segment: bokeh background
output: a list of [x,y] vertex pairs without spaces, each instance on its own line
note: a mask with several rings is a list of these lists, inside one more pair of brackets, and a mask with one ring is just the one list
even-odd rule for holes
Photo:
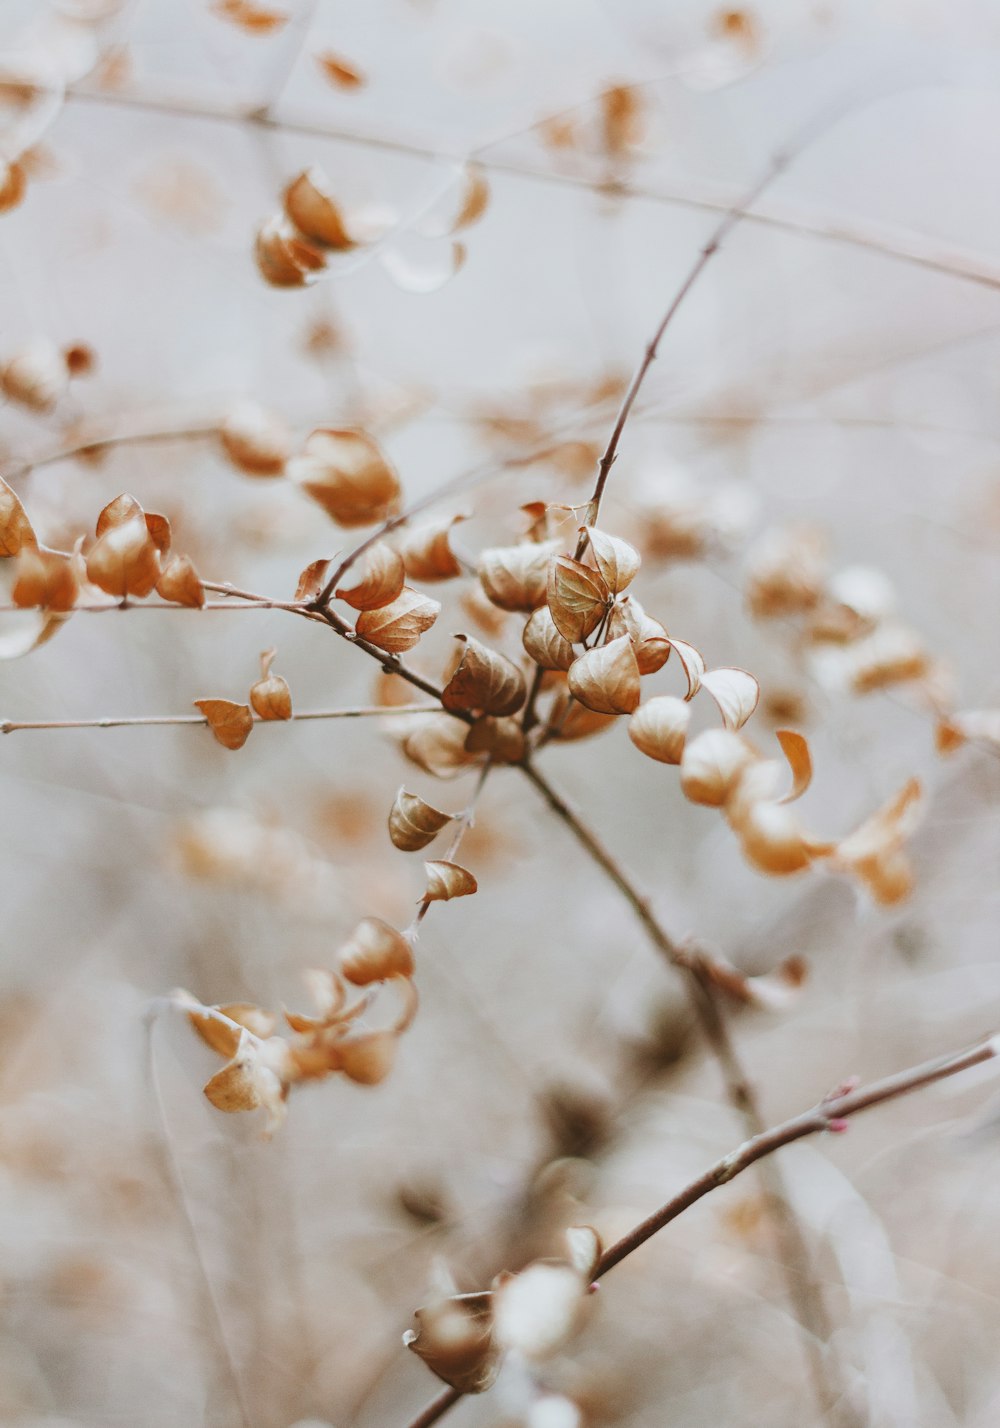
[[[674,771],[639,759],[622,729],[547,753],[545,764],[652,895],[663,921],[756,973],[801,953],[811,974],[793,1008],[733,1018],[769,1121],[803,1108],[848,1074],[877,1075],[972,1039],[1000,1024],[998,761],[976,747],[938,758],[932,717],[902,690],[850,698],[801,662],[794,631],[751,622],[743,598],[744,558],[761,532],[788,521],[822,528],[833,567],[875,566],[891,580],[900,613],[949,667],[959,707],[996,707],[1000,568],[1000,12],[991,0],[763,0],[729,13],[710,3],[273,0],[282,25],[251,33],[201,0],[5,0],[0,12],[5,157],[31,153],[26,199],[0,218],[0,358],[37,336],[91,345],[98,364],[49,415],[0,410],[0,465],[53,545],[85,531],[119,490],[166,514],[203,575],[289,599],[301,567],[351,540],[289,483],[248,479],[227,462],[211,432],[237,397],[280,411],[296,431],[362,421],[378,432],[411,499],[484,462],[496,472],[450,508],[472,510],[462,549],[514,538],[522,501],[586,499],[592,467],[569,459],[503,468],[528,435],[602,443],[614,418],[614,393],[718,219],[809,122],[827,122],[711,263],[671,329],[627,433],[606,506],[607,528],[641,538],[644,501],[684,483],[696,507],[722,498],[734,531],[697,561],[649,560],[640,578],[644,606],[712,660],[757,672],[766,694],[755,737],[788,702],[811,737],[818,775],[804,806],[819,831],[843,833],[915,772],[929,791],[911,900],[880,911],[843,880],[769,880],[747,867],[720,819],[683,801]],[[220,1117],[200,1096],[214,1058],[157,999],[182,984],[204,1000],[302,1005],[301,969],[325,964],[361,914],[406,922],[422,889],[420,862],[391,848],[383,824],[399,783],[459,808],[469,780],[443,789],[404,763],[387,729],[363,721],[264,727],[235,755],[192,727],[18,733],[0,744],[4,996],[0,1000],[0,1419],[27,1428],[227,1428],[241,1421],[225,1364],[233,1358],[257,1427],[404,1425],[436,1387],[399,1341],[441,1260],[467,1289],[558,1246],[559,1226],[581,1219],[616,1234],[743,1136],[691,1026],[684,994],[617,896],[515,774],[492,777],[462,856],[481,883],[477,897],[431,911],[419,940],[420,1013],[391,1080],[374,1091],[337,1081],[295,1093],[286,1128],[265,1144],[252,1117]],[[998,1105],[975,1075],[873,1113],[845,1136],[781,1154],[837,1324],[833,1347],[873,1428],[989,1428],[1000,1415]],[[701,1204],[606,1280],[595,1320],[549,1374],[595,1425],[789,1428],[818,1420],[757,1185],[744,1179]],[[18,721],[187,712],[207,694],[240,699],[270,645],[301,709],[370,701],[374,666],[320,629],[277,612],[77,615],[45,648],[0,668],[1,715]],[[492,197],[460,273],[419,294],[374,253],[305,291],[268,289],[253,264],[253,234],[295,172],[321,164],[339,197],[389,215],[412,281],[432,286],[448,245],[413,238],[405,225],[450,193],[470,153],[485,165]],[[609,153],[600,94],[635,85],[635,133]],[[455,1427],[519,1422],[515,1389],[456,1408]],[[463,616],[450,605],[417,661],[436,676]],[[350,60],[365,82],[340,88],[316,61],[327,52]],[[60,451],[133,434],[86,461]]]

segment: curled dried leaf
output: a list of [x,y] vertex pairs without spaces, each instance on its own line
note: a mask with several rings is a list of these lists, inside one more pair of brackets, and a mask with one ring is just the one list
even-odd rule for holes
[[286,188],[283,198],[283,203],[286,216],[303,237],[320,246],[338,251],[346,251],[356,246],[346,227],[342,213],[329,192],[328,181],[320,169],[313,167],[300,173]]
[[201,710],[215,739],[227,749],[236,750],[244,745],[253,728],[253,716],[249,707],[229,700],[210,698],[194,701],[195,706]]
[[734,790],[743,772],[757,757],[751,746],[736,733],[723,729],[706,731],[687,744],[681,758],[681,788],[688,800],[697,804],[720,807],[724,805]]
[[526,624],[523,633],[523,645],[530,658],[543,669],[567,671],[576,657],[572,645],[561,635],[556,627],[548,606],[543,606],[533,612]]
[[353,429],[320,429],[313,432],[306,441],[301,455],[287,464],[287,476],[317,501],[334,521],[345,527],[366,525],[386,518],[398,509],[400,490],[397,476],[374,439],[362,431]]
[[693,646],[681,640],[671,639],[670,644],[677,654],[683,667],[688,686],[685,698],[689,700],[695,696],[701,686],[702,678],[705,672],[705,662],[699,651]]
[[812,764],[811,753],[807,739],[799,732],[789,729],[779,729],[775,732],[792,774],[792,789],[778,802],[785,803],[797,800],[808,788],[812,779]]
[[253,709],[262,720],[289,720],[292,716],[292,703],[288,684],[282,676],[271,674],[271,667],[277,650],[271,649],[261,653],[261,677],[251,688],[249,698]]
[[402,653],[414,647],[423,633],[433,625],[441,609],[440,603],[405,586],[399,596],[388,605],[361,613],[356,623],[356,633],[363,639],[390,653]]
[[123,599],[129,596],[146,597],[155,587],[161,574],[159,553],[141,510],[121,522],[107,525],[96,541],[86,556],[86,572],[88,580],[106,593]]
[[615,595],[619,594],[629,585],[640,568],[641,558],[635,548],[621,538],[612,536],[594,528],[584,528],[598,570],[609,590]]
[[205,603],[205,591],[189,556],[183,555],[172,558],[164,569],[156,585],[156,591],[163,600],[193,608],[202,608]]
[[238,469],[248,475],[268,477],[281,475],[291,454],[291,434],[281,418],[258,403],[242,399],[231,407],[220,425],[219,436],[226,454]]
[[560,555],[554,559],[549,569],[547,593],[549,607],[556,629],[571,643],[577,643],[592,634],[606,614],[610,601],[610,592],[601,574],[568,556]]
[[629,736],[636,748],[651,758],[674,766],[681,762],[691,715],[691,704],[671,696],[658,696],[644,702],[633,714],[629,723]]
[[406,571],[400,554],[384,542],[379,541],[370,546],[364,555],[361,570],[354,584],[349,587],[339,587],[334,594],[358,611],[382,608],[397,599],[404,587]]
[[294,598],[296,602],[315,600],[325,585],[326,572],[330,564],[330,558],[320,558],[307,565],[299,575]]
[[390,838],[394,846],[403,851],[418,851],[427,846],[446,825],[453,819],[453,815],[437,810],[418,796],[400,788],[391,808],[388,821]]
[[641,695],[639,668],[631,641],[628,636],[622,636],[600,647],[589,650],[579,657],[569,669],[567,678],[570,690],[576,699],[593,712],[612,715],[631,714],[638,707]]
[[15,556],[24,548],[37,548],[37,539],[26,512],[19,498],[10,486],[0,478],[0,558]]
[[400,545],[400,553],[404,562],[407,576],[415,580],[434,581],[453,578],[462,575],[462,567],[450,544],[450,533],[455,524],[467,518],[464,514],[457,514],[442,520],[438,519],[420,523],[405,534]]
[[12,591],[12,602],[22,608],[35,608],[64,613],[74,609],[78,593],[78,581],[71,559],[44,548],[24,545],[18,557],[16,578]]
[[608,625],[608,637],[613,639],[627,633],[632,641],[641,675],[653,673],[662,668],[669,658],[671,650],[671,642],[664,627],[647,613],[636,597],[626,595],[613,606]]
[[301,287],[313,281],[326,262],[324,254],[320,249],[304,239],[281,214],[266,221],[258,231],[255,242],[254,255],[259,271],[268,284],[281,288]]
[[519,669],[510,660],[487,647],[471,636],[461,634],[456,636],[463,646],[459,661],[442,693],[442,705],[449,710],[477,711],[484,714],[499,716],[510,715],[520,708],[526,696],[525,681]]
[[63,354],[57,345],[46,338],[39,337],[31,340],[12,357],[0,367],[0,388],[10,400],[38,412],[50,412],[68,389],[68,374]]
[[358,925],[345,945],[341,948],[338,958],[340,970],[345,979],[355,985],[364,986],[393,977],[411,978],[415,969],[412,948],[405,936],[383,920],[375,917],[365,917]]
[[502,610],[530,612],[546,603],[549,562],[559,547],[559,542],[552,541],[540,543],[528,542],[521,545],[486,549],[480,554],[478,571],[483,590],[490,601]]
[[701,673],[700,686],[708,692],[718,706],[725,729],[736,730],[741,729],[755,711],[760,697],[759,683],[751,674],[739,668],[721,668]]
[[476,892],[478,887],[477,880],[471,872],[451,861],[431,861],[424,864],[427,875],[427,887],[422,901],[449,900],[453,898],[470,895]]

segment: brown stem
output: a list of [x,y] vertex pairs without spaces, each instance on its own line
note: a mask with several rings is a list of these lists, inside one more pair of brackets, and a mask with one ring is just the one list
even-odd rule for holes
[[[79,729],[189,725],[206,725],[209,721],[202,715],[181,715],[105,717],[75,720],[28,721],[0,720],[0,735],[27,730]],[[287,720],[263,719],[258,715],[253,716],[254,724],[281,723],[300,721],[389,716],[426,712],[431,706],[425,704],[349,707],[334,710],[294,711]]]

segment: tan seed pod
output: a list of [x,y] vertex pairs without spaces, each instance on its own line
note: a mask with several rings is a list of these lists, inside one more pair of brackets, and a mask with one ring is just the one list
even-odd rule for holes
[[735,732],[715,729],[704,732],[686,745],[681,760],[681,787],[686,799],[697,804],[722,807],[734,790],[743,772],[758,757],[750,745]]
[[251,688],[249,694],[250,703],[254,711],[263,720],[289,720],[292,716],[292,704],[289,686],[283,677],[271,673],[271,666],[276,654],[275,648],[261,653],[261,677]]
[[508,615],[489,600],[480,583],[465,586],[459,597],[459,605],[464,615],[473,623],[480,633],[491,639],[498,639],[506,630],[508,622]]
[[547,670],[568,670],[576,657],[572,645],[558,632],[548,606],[543,606],[533,612],[526,624],[523,633],[523,645],[530,658],[540,667]]
[[56,344],[43,336],[31,340],[0,368],[0,387],[9,399],[38,412],[51,412],[68,388],[68,374],[62,353]]
[[606,614],[610,601],[610,593],[602,575],[568,556],[562,555],[554,559],[549,570],[547,593],[548,605],[557,629],[570,643],[577,643],[592,634]]
[[495,718],[487,716],[477,719],[470,729],[465,741],[465,750],[471,754],[488,754],[495,762],[512,764],[521,762],[525,751],[525,739],[522,725],[515,717]]
[[357,635],[389,653],[402,653],[414,647],[423,633],[432,626],[441,610],[440,603],[405,586],[400,595],[388,605],[372,610],[362,611],[356,623]]
[[384,542],[378,541],[365,552],[361,571],[351,586],[338,588],[335,593],[337,598],[360,611],[382,608],[397,599],[404,587],[406,571],[400,554]]
[[313,167],[301,173],[286,188],[283,199],[284,209],[288,218],[303,237],[323,247],[339,251],[346,251],[356,246],[348,232],[341,212],[328,191],[328,181],[320,169]]
[[231,1113],[255,1109],[262,1104],[255,1076],[248,1060],[232,1061],[213,1075],[203,1088],[205,1095],[212,1105],[221,1111]]
[[566,713],[566,701],[570,698],[568,689],[563,698],[558,700],[551,711],[549,723],[551,728],[556,731],[554,737],[561,742],[569,742],[593,736],[604,731],[614,723],[619,716],[595,712],[573,699]]
[[869,693],[921,678],[928,672],[930,661],[927,651],[918,635],[904,625],[884,625],[851,648],[848,670],[851,690],[857,694]]
[[412,948],[406,937],[389,924],[376,917],[365,917],[358,925],[338,955],[340,972],[346,980],[355,985],[364,986],[393,977],[411,978],[415,970]]
[[643,676],[656,672],[668,661],[671,650],[671,643],[664,626],[647,614],[636,597],[626,595],[614,604],[607,628],[608,638],[616,638],[627,633],[632,641],[640,672]]
[[712,697],[719,709],[725,729],[736,730],[742,728],[756,710],[760,695],[760,686],[754,676],[741,669],[721,668],[702,673],[700,684]]
[[529,542],[521,545],[486,549],[480,553],[478,570],[481,583],[487,598],[495,605],[504,610],[529,612],[546,603],[549,563],[561,543],[552,541],[539,544]]
[[388,821],[390,839],[395,847],[406,852],[418,851],[427,846],[452,819],[453,815],[437,810],[418,796],[400,788],[392,805]]
[[625,541],[593,528],[583,528],[586,532],[588,541],[598,570],[609,590],[615,595],[621,593],[631,582],[641,566],[641,558],[635,548]]
[[243,746],[253,729],[253,716],[249,707],[223,699],[208,698],[194,701],[195,707],[201,710],[215,739],[227,749],[236,750]]
[[0,213],[4,213],[18,206],[22,201],[26,191],[27,185],[25,174],[21,165],[15,162],[7,163],[0,162]]
[[814,854],[810,844],[790,809],[773,802],[761,800],[747,805],[735,826],[744,855],[750,863],[761,871],[774,875],[789,875],[803,870],[810,865]]
[[455,637],[464,645],[458,664],[443,690],[441,702],[445,709],[471,711],[497,716],[511,715],[520,708],[526,697],[525,681],[520,671],[512,662],[468,635],[460,634]]
[[890,905],[905,898],[913,886],[912,871],[903,851],[903,844],[919,825],[923,815],[923,788],[919,779],[911,777],[899,792],[831,850],[830,867],[855,875],[880,904]]
[[166,601],[193,608],[202,608],[205,603],[205,591],[189,556],[174,556],[164,569],[156,586],[156,592]]
[[384,1030],[369,1033],[338,1042],[336,1047],[338,1067],[350,1080],[362,1085],[376,1085],[385,1080],[392,1070],[396,1055],[398,1038],[394,1032]]
[[36,548],[37,539],[25,510],[19,498],[9,485],[0,478],[0,558],[17,556],[23,548]]
[[400,495],[399,480],[375,441],[362,431],[351,429],[318,429],[309,436],[299,457],[293,458],[287,465],[287,476],[317,501],[334,521],[345,527],[363,526],[382,520],[397,512]]
[[78,580],[71,560],[60,554],[40,548],[25,545],[18,556],[17,573],[11,596],[13,603],[22,608],[38,608],[54,612],[65,613],[75,608],[78,592]]
[[464,515],[458,514],[442,520],[438,519],[420,523],[405,534],[400,545],[400,553],[405,564],[406,573],[409,578],[422,581],[434,581],[454,578],[462,575],[462,567],[450,544],[450,533],[455,524],[468,518]]
[[814,609],[822,594],[826,570],[824,543],[821,534],[808,527],[793,527],[767,532],[751,553],[747,575],[747,599],[751,615],[757,619],[775,618],[807,613]]
[[274,9],[261,4],[256,0],[215,0],[211,7],[212,12],[250,34],[267,34],[282,28],[291,17],[286,11]]
[[167,517],[159,513],[151,512],[146,512],[144,516],[147,530],[162,559],[166,558],[170,550],[172,539],[172,533],[170,523]]
[[142,514],[135,514],[120,524],[109,526],[86,555],[86,572],[88,580],[106,593],[123,599],[129,596],[144,598],[155,588],[161,574],[159,554]]
[[424,863],[427,876],[427,888],[421,901],[445,901],[475,893],[479,884],[472,873],[451,861],[433,861]]
[[326,261],[322,251],[301,237],[279,214],[265,222],[257,233],[254,254],[258,269],[265,280],[272,286],[283,288],[301,287],[314,280]]
[[577,659],[568,671],[569,689],[578,701],[594,712],[613,715],[630,714],[638,707],[641,696],[639,667],[629,636],[622,636],[605,645],[587,651]]
[[103,536],[108,530],[122,525],[136,516],[146,517],[137,499],[127,493],[122,493],[116,497],[101,510],[97,520],[95,533],[97,537]]
[[251,476],[268,477],[281,475],[291,454],[292,445],[290,432],[281,418],[258,403],[242,399],[231,407],[220,424],[219,437],[227,456],[239,470]]
[[[241,1029],[246,1029],[255,1036],[265,1038],[273,1034],[276,1020],[274,1015],[250,1003],[233,1003],[207,1009],[198,1005],[192,1006],[188,1012],[190,1022],[202,1040],[219,1054],[228,1058],[235,1055],[241,1041]],[[229,1020],[223,1021],[212,1012],[220,1013]]]
[[407,1331],[403,1339],[405,1345],[420,1358],[439,1379],[464,1394],[476,1394],[488,1390],[496,1380],[501,1356],[492,1336],[490,1295],[476,1296],[452,1296],[416,1311],[418,1331]]
[[643,703],[631,717],[628,730],[630,739],[639,751],[655,760],[673,765],[681,762],[692,710],[689,704],[672,696],[657,696]]
[[455,776],[479,760],[481,756],[467,751],[465,745],[469,730],[465,723],[447,714],[442,712],[414,715],[401,745],[404,755],[419,768],[433,776],[445,779]]

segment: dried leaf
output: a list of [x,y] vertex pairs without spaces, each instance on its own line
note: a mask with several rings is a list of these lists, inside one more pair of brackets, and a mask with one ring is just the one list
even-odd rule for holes
[[691,713],[691,704],[671,696],[657,696],[645,702],[633,714],[629,723],[629,736],[635,746],[650,758],[672,765],[681,764]]
[[688,687],[685,698],[689,700],[696,694],[701,686],[702,678],[705,673],[705,662],[699,651],[693,646],[683,641],[671,639],[670,644],[677,654],[682,664],[687,681]]
[[205,591],[189,556],[174,556],[164,569],[156,585],[156,593],[166,601],[193,608],[202,608],[205,603]]
[[404,562],[407,576],[415,580],[433,581],[453,578],[462,575],[462,566],[450,546],[450,533],[455,524],[467,518],[464,514],[459,514],[447,518],[427,521],[415,526],[405,534],[400,545],[400,553]]
[[283,198],[285,215],[304,238],[322,247],[338,251],[347,251],[357,246],[346,227],[340,210],[329,192],[328,180],[320,169],[313,167],[298,175],[286,188]]
[[15,556],[19,554],[23,548],[36,548],[38,542],[26,512],[19,498],[10,486],[0,478],[0,558]]
[[640,673],[644,675],[656,672],[668,661],[671,650],[671,642],[664,627],[647,613],[636,597],[626,595],[614,605],[609,620],[607,632],[609,638],[616,638],[627,633],[632,641]]
[[361,613],[356,623],[357,635],[389,653],[402,653],[414,647],[424,632],[432,626],[441,610],[440,603],[405,586],[400,595],[388,605]]
[[578,701],[594,712],[613,715],[630,714],[638,707],[641,696],[639,668],[631,641],[628,636],[622,636],[600,647],[587,651],[577,659],[568,671],[568,682],[571,692]]
[[561,555],[555,558],[550,567],[548,581],[548,604],[556,629],[571,643],[577,643],[592,634],[606,614],[610,600],[610,593],[602,575],[568,556]]
[[421,901],[449,900],[453,898],[470,895],[476,892],[478,885],[474,876],[467,870],[451,861],[433,861],[424,863],[427,876],[427,888]]
[[78,583],[71,559],[47,549],[25,545],[18,556],[16,579],[12,591],[12,603],[22,608],[36,608],[63,613],[73,610],[78,594]]
[[257,403],[249,400],[241,400],[230,408],[220,425],[219,434],[222,445],[229,458],[238,469],[248,475],[269,477],[281,475],[291,454],[291,434],[281,418]]
[[353,585],[337,588],[335,595],[353,608],[361,611],[382,608],[396,600],[404,588],[406,572],[403,560],[399,553],[384,542],[378,541],[368,548],[363,557],[363,563]]
[[316,61],[325,77],[336,87],[343,90],[354,90],[361,87],[367,82],[364,74],[351,62],[329,50],[326,50],[316,56]]
[[365,986],[394,977],[411,978],[415,970],[412,948],[406,937],[389,924],[378,918],[366,917],[358,925],[337,956],[342,976],[354,985]]
[[719,709],[725,729],[736,730],[741,729],[755,711],[760,697],[760,688],[757,680],[746,671],[736,668],[719,668],[701,674],[700,684],[712,697]]
[[548,606],[543,606],[533,612],[525,626],[523,633],[523,645],[530,658],[543,669],[567,671],[576,657],[572,645],[558,632]]
[[406,852],[418,851],[428,845],[442,828],[453,819],[453,815],[437,810],[419,797],[400,788],[393,803],[388,822],[390,838],[395,847]]
[[494,1293],[494,1329],[498,1342],[509,1351],[516,1351],[533,1361],[543,1360],[558,1352],[575,1333],[581,1318],[588,1283],[577,1270],[568,1264],[536,1262],[499,1285]]
[[326,264],[325,254],[318,247],[304,239],[283,215],[276,215],[265,222],[258,231],[255,242],[254,255],[260,274],[270,285],[281,288],[302,287],[313,281]]
[[706,731],[687,744],[681,758],[681,788],[686,798],[693,803],[709,806],[723,806],[735,788],[743,772],[757,757],[750,745],[736,733],[723,729]]
[[519,669],[512,662],[468,635],[460,634],[455,637],[464,645],[459,662],[443,691],[441,703],[445,709],[473,711],[496,716],[511,715],[520,708],[526,696],[525,681]]
[[360,526],[383,520],[397,511],[400,494],[398,478],[375,441],[362,431],[350,429],[320,429],[313,432],[306,441],[301,455],[288,463],[287,475],[318,502],[333,520],[346,527]]
[[502,610],[530,612],[546,603],[548,575],[550,560],[559,548],[559,542],[552,541],[541,543],[530,542],[515,546],[489,548],[481,552],[479,563],[479,576],[486,597]]
[[144,598],[155,588],[161,574],[159,553],[141,511],[118,523],[106,524],[102,534],[100,521],[98,527],[99,537],[86,556],[86,578],[107,594],[123,599],[129,596]]
[[10,400],[42,413],[51,411],[68,388],[68,374],[62,352],[57,345],[46,338],[39,337],[31,340],[0,368],[0,388]]
[[775,732],[792,774],[793,781],[791,790],[778,802],[788,803],[796,800],[806,791],[812,780],[812,765],[811,754],[808,742],[804,735],[796,731],[788,729],[779,729]]
[[599,572],[611,593],[617,595],[629,585],[640,568],[641,558],[635,548],[625,541],[593,528],[584,528]]
[[318,558],[305,567],[299,576],[294,598],[296,603],[313,600],[319,595],[325,584],[326,573],[330,563],[330,558]]
[[289,720],[292,716],[292,704],[289,687],[284,678],[271,673],[271,666],[277,650],[271,649],[261,653],[261,677],[250,689],[249,697],[253,710],[263,720]]
[[227,749],[236,750],[244,745],[253,728],[253,718],[250,707],[223,699],[209,698],[194,701],[195,706],[203,713],[216,740]]

